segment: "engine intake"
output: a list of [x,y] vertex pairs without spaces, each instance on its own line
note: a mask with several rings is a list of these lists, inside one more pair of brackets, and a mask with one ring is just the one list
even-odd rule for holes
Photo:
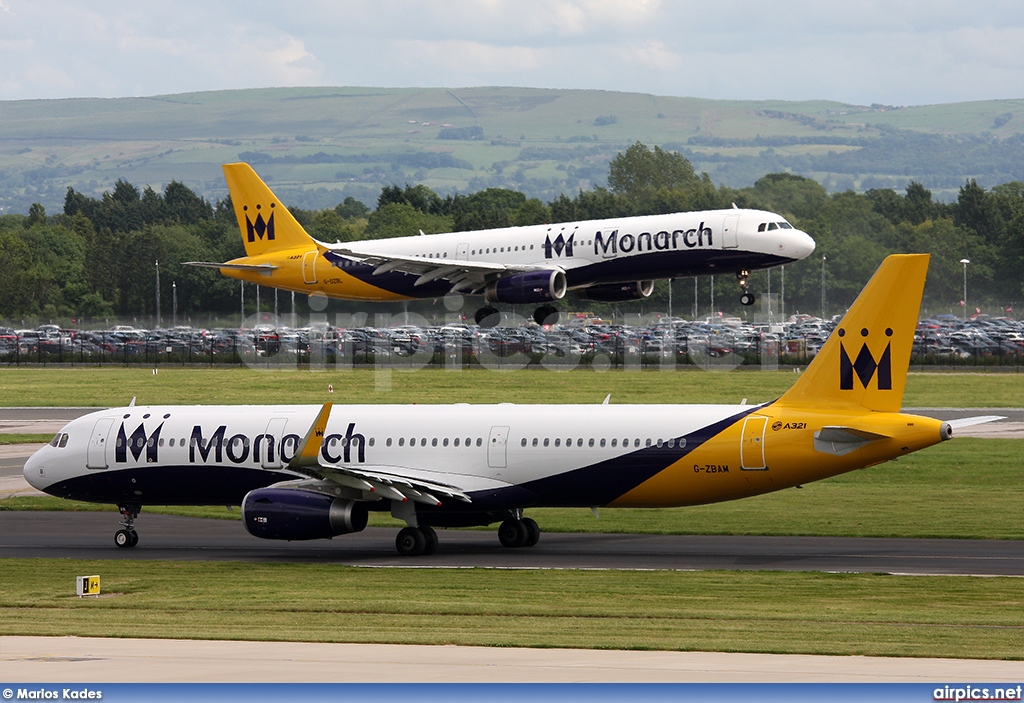
[[364,503],[339,498],[311,491],[281,488],[263,488],[250,491],[244,498],[242,504],[242,517],[246,530],[254,536],[266,539],[293,540],[304,540],[328,538],[338,535],[362,531],[367,525],[368,513]]
[[639,281],[631,283],[595,285],[575,292],[581,299],[598,302],[620,302],[643,299],[648,297],[652,294],[654,287],[654,281]]
[[529,272],[501,278],[485,287],[485,297],[488,302],[509,304],[550,302],[564,297],[567,287],[566,277],[563,271],[556,269]]

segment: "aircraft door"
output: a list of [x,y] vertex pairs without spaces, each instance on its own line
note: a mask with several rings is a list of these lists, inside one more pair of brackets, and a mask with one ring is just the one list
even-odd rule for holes
[[108,463],[106,457],[106,449],[107,441],[114,418],[107,417],[98,419],[93,428],[90,438],[87,451],[87,469],[104,469],[108,468]]
[[491,428],[488,443],[488,465],[492,468],[506,468],[507,464],[507,442],[510,427],[506,426],[496,426]]
[[469,247],[468,243],[461,243],[457,245],[456,254],[456,259],[461,260],[468,260],[468,253]]
[[287,418],[272,418],[269,422],[265,432],[265,436],[259,449],[262,453],[261,466],[265,469],[278,469],[282,467],[281,452],[281,447],[284,437]]
[[738,248],[738,237],[737,233],[739,216],[735,215],[729,215],[724,218],[723,229],[723,249]]
[[305,284],[313,284],[317,283],[316,272],[316,263],[319,256],[319,251],[315,250],[304,253],[302,263],[303,277]]
[[764,470],[768,468],[765,461],[764,446],[765,432],[768,418],[761,416],[749,416],[744,421],[741,442],[741,469],[746,470]]

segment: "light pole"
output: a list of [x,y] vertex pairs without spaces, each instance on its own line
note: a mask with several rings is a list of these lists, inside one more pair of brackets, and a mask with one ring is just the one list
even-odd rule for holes
[[960,262],[963,266],[963,297],[962,301],[963,311],[963,318],[967,320],[967,265],[971,262],[965,258],[960,260]]
[[785,267],[783,264],[780,268],[781,283],[780,317],[784,323],[786,319],[785,312]]
[[176,282],[172,282],[172,326],[177,327],[177,307],[176,286]]
[[826,257],[824,254],[822,257],[821,282],[821,315],[822,319],[826,319],[826,304],[825,269]]
[[156,275],[155,297],[156,307],[156,325],[158,329],[162,326],[161,321],[160,285],[160,273],[158,260],[155,261]]
[[694,280],[694,295],[693,316],[693,320],[696,321],[698,316],[698,279],[695,275]]

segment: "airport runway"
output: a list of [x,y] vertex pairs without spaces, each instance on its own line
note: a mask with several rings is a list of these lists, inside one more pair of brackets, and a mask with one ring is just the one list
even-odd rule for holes
[[114,510],[105,513],[43,512],[0,512],[0,557],[196,561],[242,561],[272,563],[325,563],[370,567],[403,567],[537,569],[700,570],[716,569],[1006,576],[1024,577],[1024,541],[917,539],[652,535],[545,533],[534,548],[508,549],[501,547],[493,530],[439,530],[439,550],[432,556],[402,558],[394,550],[395,528],[374,528],[329,540],[302,542],[264,541],[249,535],[239,521],[193,518],[143,513],[137,523],[141,542],[133,549],[117,549],[112,542],[119,518]]

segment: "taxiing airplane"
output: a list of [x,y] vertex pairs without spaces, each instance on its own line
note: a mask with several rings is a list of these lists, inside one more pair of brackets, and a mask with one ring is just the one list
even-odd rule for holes
[[947,422],[900,412],[929,256],[896,254],[886,259],[808,368],[780,399],[759,405],[484,405],[132,406],[99,411],[72,421],[25,463],[24,475],[32,486],[59,497],[118,505],[124,519],[114,538],[117,546],[133,547],[138,540],[133,524],[142,505],[241,505],[245,528],[256,537],[290,540],[327,538],[364,529],[370,511],[387,511],[408,524],[397,534],[396,547],[402,555],[429,554],[438,546],[435,528],[499,524],[498,537],[505,547],[535,545],[541,533],[536,522],[522,513],[538,506],[670,507],[725,501],[779,490],[891,460],[951,438],[954,428],[999,419],[989,416]]
[[743,291],[741,303],[751,305],[755,298],[748,290],[749,271],[795,262],[809,256],[816,247],[812,238],[772,212],[744,209],[717,210],[426,235],[331,244],[313,240],[247,163],[224,164],[223,168],[247,255],[227,262],[186,262],[190,265],[219,269],[223,275],[270,287],[349,300],[394,301],[442,297],[451,291],[483,295],[487,304],[475,312],[476,323],[494,327],[501,318],[493,304],[539,304],[533,318],[540,324],[557,322],[558,310],[551,305],[571,290],[585,299],[612,302],[642,299],[651,295],[655,279],[734,272]]

